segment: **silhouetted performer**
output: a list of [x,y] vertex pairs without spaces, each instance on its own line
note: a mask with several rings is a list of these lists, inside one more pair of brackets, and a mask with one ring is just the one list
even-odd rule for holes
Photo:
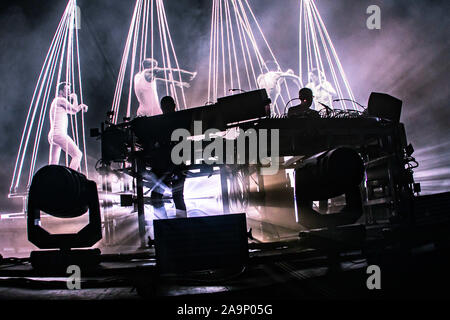
[[71,92],[70,84],[64,82],[57,85],[57,95],[51,103],[50,112],[50,130],[48,136],[48,140],[50,145],[49,160],[49,164],[54,165],[58,165],[59,163],[61,151],[62,150],[71,157],[70,168],[74,170],[78,170],[83,154],[73,140],[67,135],[68,125],[68,114],[75,114],[80,111],[87,112],[88,106],[84,104],[78,104],[78,99],[76,94]]
[[166,96],[161,99],[161,109],[163,113],[163,114],[167,114],[172,113],[176,111],[176,104],[174,100],[171,96]]
[[299,100],[301,101],[300,105],[295,106],[291,107],[288,111],[288,117],[310,116],[314,116],[318,117],[319,116],[317,112],[310,109],[313,103],[314,96],[312,90],[308,88],[302,88],[299,92]]
[[142,61],[143,71],[142,71],[135,75],[134,81],[135,93],[139,103],[139,107],[137,112],[137,116],[152,116],[161,114],[157,89],[157,81],[165,82],[176,85],[176,86],[189,88],[190,87],[189,83],[165,79],[157,76],[165,74],[163,72],[180,72],[191,76],[190,80],[194,79],[196,75],[196,72],[190,72],[182,69],[164,68],[158,68],[158,62],[154,59],[149,58]]
[[[151,163],[152,171],[156,176],[158,181],[170,187],[174,203],[177,210],[177,217],[186,217],[186,208],[184,200],[184,183],[186,178],[184,171],[185,167],[183,165],[175,166],[172,162],[171,157],[172,143],[168,140],[167,143],[160,145],[156,156]],[[151,194],[152,203],[156,211],[164,217],[167,217],[162,199],[164,190],[157,182]],[[161,98],[161,109],[164,115],[176,112],[176,105],[174,99],[169,96]]]

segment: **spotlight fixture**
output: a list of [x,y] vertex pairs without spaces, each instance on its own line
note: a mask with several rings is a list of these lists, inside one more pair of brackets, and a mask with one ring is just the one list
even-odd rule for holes
[[[100,210],[96,183],[86,178],[83,174],[63,166],[50,165],[42,168],[34,175],[29,191],[28,202],[28,212],[27,225],[29,241],[41,249],[61,249],[52,251],[33,251],[30,256],[33,267],[37,269],[58,269],[70,264],[85,265],[92,265],[98,263],[100,253],[99,249],[89,250],[79,250],[71,251],[72,248],[82,248],[91,247],[102,238]],[[82,215],[89,211],[89,223],[76,234],[51,234],[40,226],[41,211],[58,218],[74,218]]]
[[104,129],[101,134],[102,146],[102,160],[105,162],[117,161],[119,162],[124,161],[127,157],[127,133],[123,130],[116,127],[112,126]]
[[[332,150],[322,152],[311,157],[305,160],[300,166],[295,169],[295,190],[297,221],[302,225],[311,229],[335,226],[354,223],[362,214],[362,201],[359,186],[364,176],[364,165],[362,160],[358,153],[352,149],[345,147],[340,147]],[[321,214],[313,209],[313,201],[324,201],[341,195],[345,195],[346,201],[346,205],[340,212],[331,214]]]

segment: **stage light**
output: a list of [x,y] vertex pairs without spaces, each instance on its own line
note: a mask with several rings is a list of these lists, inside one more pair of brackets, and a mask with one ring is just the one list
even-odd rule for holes
[[304,199],[319,200],[324,200],[335,197],[342,194],[346,190],[351,187],[359,184],[362,180],[364,173],[364,166],[361,157],[353,149],[341,147],[328,151],[322,152],[307,159],[295,170],[296,190]]
[[[310,228],[319,228],[354,223],[362,214],[362,201],[359,186],[363,179],[364,175],[364,165],[362,160],[358,153],[352,149],[345,147],[340,147],[335,149],[322,152],[307,159],[295,170],[295,190],[297,221],[304,226]],[[346,201],[346,205],[340,212],[331,214],[321,214],[312,208],[313,201],[324,201],[341,195],[345,195]]]
[[[83,174],[63,166],[50,165],[42,168],[34,175],[30,188],[28,198],[28,212],[27,225],[29,241],[41,249],[61,249],[61,251],[33,251],[30,256],[33,267],[40,269],[45,268],[62,268],[67,264],[90,265],[95,264],[100,254],[99,250],[70,251],[74,248],[82,248],[91,247],[102,238],[100,210],[96,183],[87,179]],[[74,218],[82,215],[89,211],[89,223],[76,234],[51,234],[40,226],[41,211],[58,218]]]
[[108,127],[102,131],[101,135],[102,145],[102,158],[103,162],[117,161],[119,162],[124,161],[127,157],[127,143],[128,141],[126,132],[116,127]]

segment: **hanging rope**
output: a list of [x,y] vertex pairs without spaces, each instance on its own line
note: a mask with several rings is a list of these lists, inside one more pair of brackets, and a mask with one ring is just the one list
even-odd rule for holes
[[17,156],[10,190],[10,194],[14,194],[19,186],[20,179],[22,174],[23,165],[25,157],[25,150],[27,150],[29,141],[37,110],[38,101],[40,100],[44,83],[46,82],[49,70],[53,63],[54,56],[62,33],[64,22],[67,16],[69,7],[67,7],[63,16],[58,26],[57,31],[53,39],[49,50],[46,56],[45,61],[40,73],[37,84],[34,91],[27,116],[19,148],[19,151]]
[[[83,88],[82,83],[81,65],[80,61],[79,38],[78,32],[78,28],[80,25],[80,21],[76,20],[75,23],[76,23],[75,27],[76,43],[76,51],[79,80],[79,86],[80,98],[81,104],[84,104]],[[85,123],[84,112],[82,112],[81,115],[82,135],[83,151],[84,157],[84,161],[86,177],[89,178],[89,173],[87,159],[86,144]],[[75,15],[75,19],[79,19],[79,15]]]
[[[182,82],[184,73],[192,78],[196,76],[196,72],[191,72],[181,69],[170,31],[163,0],[136,0],[136,2],[127,37],[111,109],[114,115],[112,119],[113,123],[117,123],[119,119],[123,88],[126,81],[128,84],[128,90],[126,116],[129,118],[136,112],[132,105],[134,90],[136,90],[134,80],[137,74],[144,71],[142,63],[145,59],[151,58],[151,61],[161,62],[162,66],[155,67],[153,63],[149,70],[153,75],[153,81],[157,83],[164,82],[165,94],[173,97],[179,109],[185,109],[187,105],[184,86],[187,86],[187,82]],[[127,69],[130,76],[126,79]],[[159,73],[163,77],[158,77]]]
[[[208,91],[208,102],[216,102],[219,94],[225,96],[234,91],[244,91],[262,88],[260,80],[265,83],[275,83],[275,88],[266,88],[267,91],[273,91],[271,98],[274,106],[274,112],[280,115],[280,110],[284,109],[285,99],[292,99],[286,78],[301,79],[292,73],[282,72],[278,61],[264,34],[255,14],[249,4],[248,0],[214,0],[212,4],[212,11],[209,60]],[[270,70],[266,61],[272,61],[276,66],[277,70]],[[282,102],[283,108],[277,105]],[[257,43],[262,42],[262,47]]]
[[[355,100],[353,93],[341,63],[322,18],[318,10],[314,0],[300,0],[299,39],[299,72],[300,76],[306,76],[309,86],[316,87],[309,75],[316,75],[318,83],[317,88],[328,88],[329,92],[327,101],[319,101],[333,108],[332,103],[333,98]],[[348,105],[343,101],[339,102],[341,109],[348,110]],[[352,101],[349,109],[356,110],[361,108]],[[303,63],[306,59],[306,71],[303,69]],[[330,76],[332,82],[327,82]],[[321,99],[316,96],[316,100]],[[306,75],[302,73],[306,72]]]
[[[76,25],[77,7],[76,0],[69,0],[53,37],[48,51],[45,58],[31,101],[28,111],[19,147],[10,188],[10,196],[14,196],[20,192],[26,192],[30,184],[36,168],[41,151],[39,152],[42,137],[42,133],[47,119],[49,118],[48,113],[50,99],[57,95],[57,90],[54,89],[64,75],[66,83],[72,83],[74,90],[79,89],[82,104],[83,100],[78,35]],[[80,139],[79,135],[82,134],[83,152],[85,159],[84,165],[86,174],[88,174],[85,138],[84,118],[82,113],[81,127],[76,116],[70,115],[70,128],[68,131],[72,133],[72,137],[78,147],[80,145]],[[22,186],[22,178],[25,167],[28,171],[27,184]],[[29,166],[24,166],[27,158],[29,158]],[[77,89],[75,83],[78,79]]]

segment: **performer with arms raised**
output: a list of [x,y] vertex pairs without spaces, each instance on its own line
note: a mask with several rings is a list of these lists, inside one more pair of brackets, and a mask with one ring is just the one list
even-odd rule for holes
[[[275,110],[274,109],[281,94],[281,85],[286,79],[290,79],[297,83],[298,87],[301,88],[301,79],[294,74],[293,70],[290,69],[285,72],[281,71],[280,67],[276,63],[272,62],[268,62],[266,65],[268,72],[258,75],[257,82],[260,89],[265,89],[268,95],[272,102],[272,108],[271,113],[274,114]],[[280,110],[277,111],[281,114]]]
[[139,107],[137,112],[137,116],[152,116],[161,114],[161,112],[157,89],[157,81],[167,82],[167,83],[176,85],[176,86],[189,88],[190,87],[189,83],[166,79],[159,77],[158,76],[165,72],[180,72],[191,76],[190,80],[194,79],[196,75],[196,72],[191,72],[181,69],[159,68],[158,63],[155,59],[148,58],[142,61],[143,70],[135,75],[134,81],[135,93],[139,103]]

